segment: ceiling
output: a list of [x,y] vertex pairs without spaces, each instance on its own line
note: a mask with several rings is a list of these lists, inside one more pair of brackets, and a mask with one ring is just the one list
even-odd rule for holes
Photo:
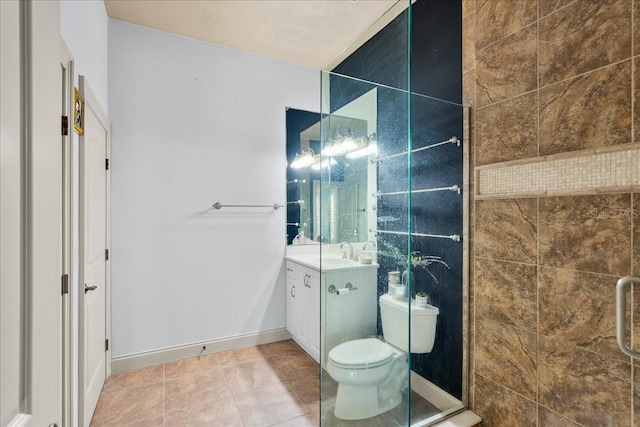
[[395,0],[104,0],[108,17],[115,19],[220,45],[316,69],[331,69],[394,18],[406,7],[406,2]]

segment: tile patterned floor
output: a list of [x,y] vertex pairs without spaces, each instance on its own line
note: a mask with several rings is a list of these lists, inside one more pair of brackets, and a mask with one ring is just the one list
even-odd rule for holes
[[[319,426],[338,426],[358,427],[407,425],[406,405],[402,404],[397,408],[377,417],[355,422],[336,419],[332,412],[337,386],[324,372],[322,393],[325,398],[320,416],[318,364],[292,340],[209,355],[118,374],[108,378],[104,386],[91,423],[91,427],[163,427],[176,426],[265,427],[269,426],[290,427]],[[438,410],[416,395],[412,394],[412,421],[427,418]]]

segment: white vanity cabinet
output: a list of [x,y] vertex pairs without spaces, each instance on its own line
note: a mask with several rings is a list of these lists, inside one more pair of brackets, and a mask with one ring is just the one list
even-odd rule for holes
[[[299,255],[288,257],[285,262],[286,274],[286,326],[296,342],[317,361],[325,364],[329,351],[337,345],[344,342],[376,335],[377,313],[377,272],[378,264],[364,264],[340,258],[324,259],[322,274],[319,269],[320,261],[319,256]],[[335,292],[350,286],[353,290],[347,293]],[[323,348],[321,357],[319,348]]]
[[287,298],[286,303],[286,324],[288,330],[299,345],[317,361],[320,360],[320,277],[319,271],[297,263],[287,260],[286,267]]

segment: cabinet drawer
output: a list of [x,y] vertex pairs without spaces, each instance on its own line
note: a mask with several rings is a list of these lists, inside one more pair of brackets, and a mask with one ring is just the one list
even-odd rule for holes
[[286,272],[286,276],[290,278],[295,279],[296,275],[296,264],[290,261],[286,261],[285,266]]

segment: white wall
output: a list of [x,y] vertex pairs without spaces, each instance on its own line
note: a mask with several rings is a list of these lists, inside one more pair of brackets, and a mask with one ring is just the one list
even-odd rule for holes
[[118,356],[285,326],[285,285],[281,270],[285,247],[286,209],[226,209],[202,213],[217,201],[230,204],[269,204],[285,202],[285,107],[319,111],[319,71],[309,69],[113,20],[109,21],[109,113],[112,123],[112,270],[113,356]]
[[[73,57],[74,63],[74,85],[78,88],[78,75],[84,75],[99,101],[103,110],[108,112],[108,83],[107,74],[108,18],[103,1],[91,1],[61,0],[60,5],[60,32]],[[76,280],[78,276],[78,252],[79,248],[78,215],[79,173],[78,148],[78,137],[75,132],[71,132],[72,149],[73,157],[72,161],[73,201],[73,232],[74,236],[73,245],[73,264],[74,272],[71,277]],[[77,294],[73,302],[73,313],[77,313]],[[73,282],[71,288],[77,288],[77,283]]]
[[102,108],[107,112],[108,106],[107,53],[108,37],[108,18],[103,1],[93,0],[94,1],[60,0],[60,21],[61,33],[67,45],[73,54],[75,63],[76,87],[78,83],[77,75],[85,75],[100,103]]

